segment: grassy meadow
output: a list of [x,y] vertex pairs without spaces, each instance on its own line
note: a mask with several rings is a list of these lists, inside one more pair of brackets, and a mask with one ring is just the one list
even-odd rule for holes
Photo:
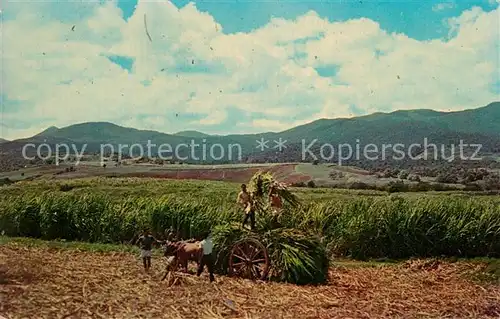
[[[34,237],[48,240],[59,239],[104,243],[123,243],[133,239],[146,225],[160,238],[166,229],[173,227],[185,238],[192,238],[209,229],[241,223],[242,213],[235,202],[240,184],[220,182],[116,178],[91,178],[78,180],[22,182],[2,187],[0,195],[0,232],[8,236]],[[345,256],[358,259],[377,258],[396,258],[443,256],[470,257],[500,257],[500,198],[491,196],[475,196],[457,192],[450,192],[389,195],[385,192],[298,188],[293,190],[302,202],[301,208],[287,208],[279,222],[283,228],[298,230],[318,239],[327,250],[329,256]],[[258,229],[268,231],[272,229],[268,216],[257,215]]]

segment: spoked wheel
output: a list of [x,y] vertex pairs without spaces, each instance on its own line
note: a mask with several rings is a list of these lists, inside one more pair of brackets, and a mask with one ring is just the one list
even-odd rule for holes
[[258,241],[253,239],[248,239],[236,243],[232,248],[229,261],[229,275],[255,280],[266,280],[269,270],[269,259],[266,247]]

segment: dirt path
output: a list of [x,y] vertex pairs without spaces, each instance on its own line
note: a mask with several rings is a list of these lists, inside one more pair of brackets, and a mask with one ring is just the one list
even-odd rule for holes
[[253,283],[243,280],[217,277],[217,284],[210,284],[206,275],[199,278],[191,275],[178,276],[176,283],[169,287],[168,281],[160,282],[162,266],[159,259],[153,259],[153,270],[150,276],[141,271],[139,260],[134,255],[123,253],[92,253],[73,250],[28,247],[10,243],[0,246],[0,314],[10,319],[19,318],[241,318],[442,318],[498,318],[500,314],[500,286],[483,287],[466,280],[460,274],[477,266],[462,263],[446,264],[418,262],[399,266],[333,269],[331,273],[331,284],[319,287],[300,287],[291,285],[271,283]]

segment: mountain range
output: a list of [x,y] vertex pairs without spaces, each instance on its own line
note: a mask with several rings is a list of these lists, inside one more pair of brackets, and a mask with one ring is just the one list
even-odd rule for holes
[[[44,143],[52,145],[64,143],[79,145],[87,144],[86,152],[99,152],[101,145],[136,144],[146,145],[149,141],[157,146],[167,143],[173,147],[183,143],[189,144],[193,139],[196,144],[205,144],[208,150],[217,143],[229,148],[230,144],[242,146],[242,161],[304,161],[301,149],[317,140],[309,149],[315,154],[319,153],[322,144],[327,143],[335,145],[346,143],[363,146],[369,144],[400,144],[409,145],[413,143],[423,144],[425,137],[430,143],[448,145],[452,143],[458,145],[462,139],[465,144],[478,143],[483,145],[482,152],[493,153],[500,151],[500,102],[493,102],[486,106],[455,112],[440,112],[426,109],[398,111],[387,113],[377,113],[353,118],[321,119],[283,131],[257,134],[210,135],[196,131],[184,131],[173,134],[168,134],[150,130],[141,130],[119,126],[109,122],[91,122],[76,124],[61,128],[51,127],[36,135],[28,138],[2,142],[0,148],[0,152],[21,155],[22,146],[29,142],[38,145]],[[268,141],[263,150],[258,150],[256,141],[262,139]],[[281,150],[273,148],[280,138],[286,142]],[[184,149],[178,153],[180,157],[191,155],[190,150]],[[236,158],[226,158],[224,162],[239,162]],[[186,162],[201,162],[190,157]],[[152,147],[152,155],[156,155],[157,148]]]

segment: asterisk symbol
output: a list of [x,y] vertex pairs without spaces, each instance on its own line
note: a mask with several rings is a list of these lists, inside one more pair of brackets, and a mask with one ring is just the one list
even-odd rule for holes
[[276,143],[276,147],[275,145],[274,148],[278,148],[278,149],[280,152],[284,149],[282,148],[286,148],[285,143],[288,141],[286,140],[283,141],[281,137],[277,140],[279,141],[274,140],[274,143]]
[[270,141],[264,140],[264,138],[261,138],[259,142],[259,140],[256,140],[257,143],[257,147],[255,148],[260,148],[261,152],[262,151],[266,148],[268,148],[268,147],[267,143]]

